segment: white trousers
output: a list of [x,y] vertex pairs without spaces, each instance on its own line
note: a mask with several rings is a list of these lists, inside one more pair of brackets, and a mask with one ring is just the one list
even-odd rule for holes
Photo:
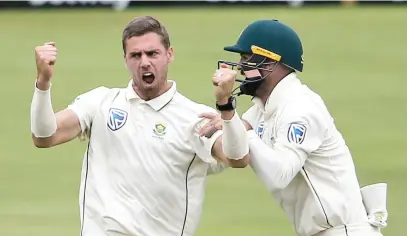
[[372,225],[368,223],[360,223],[358,224],[352,224],[340,226],[338,226],[322,231],[312,236],[383,236],[379,228]]

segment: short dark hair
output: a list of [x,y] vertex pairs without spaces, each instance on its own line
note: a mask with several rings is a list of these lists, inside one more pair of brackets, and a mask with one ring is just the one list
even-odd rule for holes
[[164,25],[161,24],[158,20],[153,17],[149,16],[141,16],[135,18],[128,23],[123,32],[122,37],[122,41],[123,51],[126,52],[126,40],[132,37],[136,37],[144,35],[148,33],[157,33],[161,38],[161,42],[167,50],[170,46],[170,42],[169,35]]

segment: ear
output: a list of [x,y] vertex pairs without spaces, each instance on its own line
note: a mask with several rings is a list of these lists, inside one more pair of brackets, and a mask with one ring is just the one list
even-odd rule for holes
[[126,54],[124,52],[123,57],[124,61],[124,65],[126,68],[127,69],[128,69],[127,62]]
[[172,46],[170,46],[167,51],[167,52],[168,63],[172,63],[170,62],[174,61],[175,57],[174,59],[174,50]]

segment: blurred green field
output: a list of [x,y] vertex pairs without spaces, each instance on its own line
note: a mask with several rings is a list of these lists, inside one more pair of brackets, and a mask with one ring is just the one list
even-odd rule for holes
[[[303,40],[305,55],[305,70],[299,77],[324,98],[353,153],[361,185],[382,181],[389,183],[388,208],[390,213],[389,226],[384,231],[385,236],[402,236],[406,218],[407,177],[406,146],[407,140],[405,122],[407,118],[405,105],[407,101],[406,87],[407,37],[407,8],[400,6],[396,8],[383,6],[358,8],[278,8],[272,7],[242,8],[142,8],[119,12],[107,10],[35,11],[0,11],[1,54],[0,61],[2,127],[0,166],[0,223],[2,235],[23,236],[66,236],[79,235],[78,190],[82,157],[87,144],[77,141],[47,150],[36,149],[31,143],[29,110],[35,77],[34,47],[46,41],[55,40],[60,51],[53,82],[53,102],[55,110],[63,109],[77,95],[100,85],[114,86],[126,86],[129,78],[122,59],[121,30],[135,16],[148,14],[158,17],[168,28],[175,51],[176,59],[170,70],[170,78],[176,80],[180,91],[194,100],[213,106],[214,102],[212,86],[210,80],[218,59],[229,59],[238,60],[236,56],[222,51],[223,46],[233,43],[245,25],[253,20],[261,18],[277,18],[295,28]],[[248,167],[244,170],[230,170],[209,179],[203,217],[197,236],[263,236],[270,235],[287,236],[294,235],[286,217]],[[238,103],[240,114],[250,106],[249,98],[239,98]]]

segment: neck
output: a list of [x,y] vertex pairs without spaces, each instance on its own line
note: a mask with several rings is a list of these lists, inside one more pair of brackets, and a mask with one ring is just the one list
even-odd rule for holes
[[256,96],[262,101],[263,105],[265,105],[272,92],[280,81],[285,78],[285,77],[291,73],[291,71],[288,71],[284,73],[280,75],[281,74],[277,74],[276,77],[272,78],[270,78],[264,82],[266,86],[264,86],[257,91],[257,95]]
[[145,101],[151,100],[160,96],[166,92],[171,88],[172,84],[172,82],[166,81],[164,85],[160,86],[156,89],[150,89],[143,91],[140,88],[133,84],[133,89],[139,97]]
[[270,95],[278,83],[281,79],[277,80],[267,80],[264,82],[266,86],[262,87],[258,89],[257,94],[256,96],[262,101],[263,105],[265,105],[267,101],[270,96]]

